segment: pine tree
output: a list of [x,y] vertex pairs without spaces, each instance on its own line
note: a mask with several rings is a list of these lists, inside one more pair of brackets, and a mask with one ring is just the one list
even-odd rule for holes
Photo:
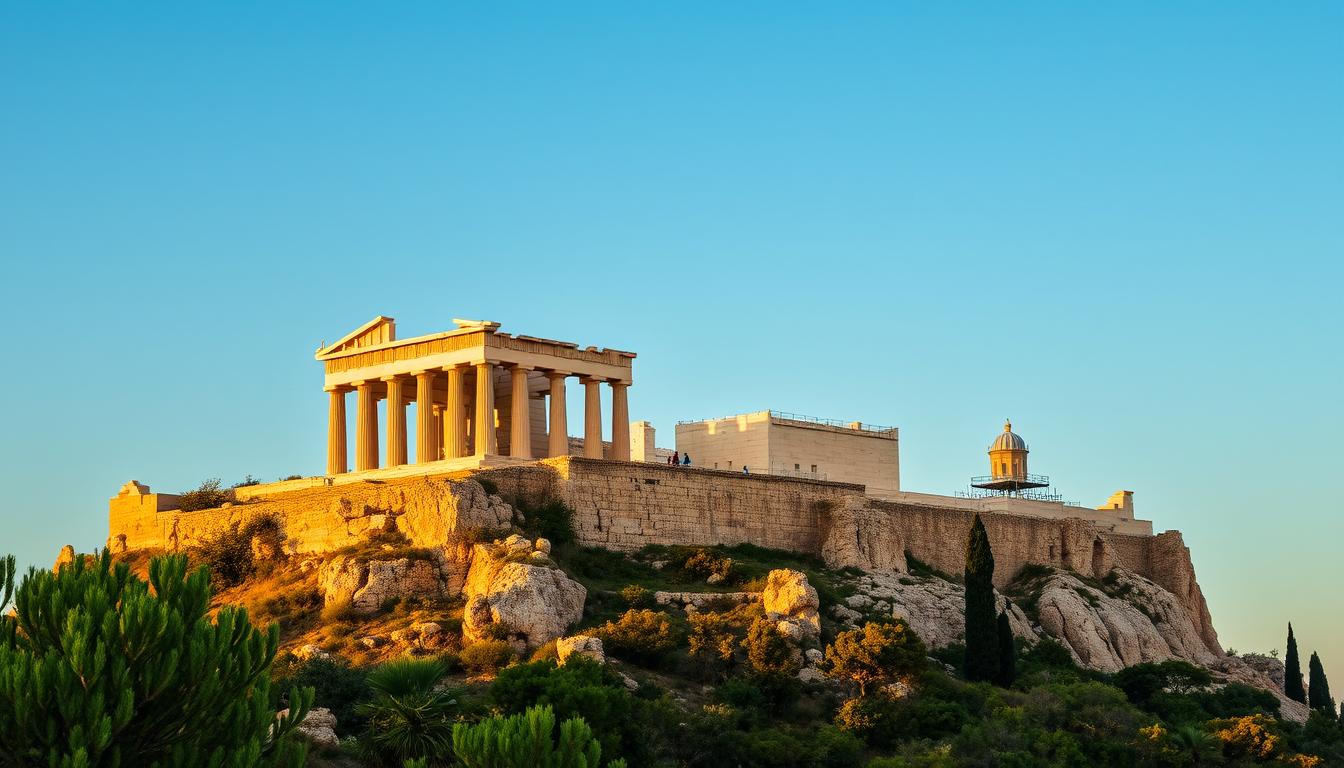
[[[76,558],[57,572],[31,570],[13,594],[15,614],[0,616],[0,730],[5,745],[0,760],[5,765],[81,766],[85,768],[128,766],[246,768],[303,766],[306,748],[289,735],[307,712],[312,689],[291,692],[289,714],[278,719],[269,704],[269,670],[278,646],[279,630],[274,624],[266,634],[251,626],[245,609],[226,607],[211,621],[209,577],[204,566],[189,574],[184,556],[158,557],[150,562],[148,583],[103,551],[100,556]],[[0,606],[8,599],[12,584],[12,558],[0,565]]]
[[1309,661],[1309,675],[1308,706],[1314,710],[1324,710],[1334,715],[1334,702],[1330,695],[1328,683],[1322,664],[1317,654],[1313,652]]
[[994,681],[996,685],[1006,688],[1012,686],[1016,678],[1016,654],[1013,634],[1006,610],[998,614],[996,626],[997,631],[998,673]]
[[[556,718],[550,705],[529,707],[524,713],[506,717],[493,717],[475,724],[459,723],[454,728],[452,737],[455,755],[467,768],[498,768],[502,766],[513,768],[598,768],[602,746],[592,735],[590,728],[582,718],[574,716],[560,724],[558,733],[554,737]],[[608,768],[625,768],[624,760],[614,760],[607,763]]]
[[1287,647],[1285,657],[1285,676],[1284,691],[1286,698],[1306,704],[1307,699],[1302,676],[1298,651],[1291,623],[1289,623],[1288,630]]
[[965,586],[965,675],[969,681],[994,681],[999,673],[999,654],[993,581],[994,561],[987,533],[979,515],[976,514],[968,536],[964,576]]

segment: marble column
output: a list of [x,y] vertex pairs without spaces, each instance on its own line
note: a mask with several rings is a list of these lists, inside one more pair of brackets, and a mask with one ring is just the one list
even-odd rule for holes
[[548,456],[555,457],[568,455],[569,447],[567,430],[566,373],[558,371],[552,371],[547,374],[550,381],[550,397],[548,451]]
[[628,382],[612,380],[610,384],[612,392],[612,446],[610,458],[614,460],[630,461],[629,415],[628,410],[627,396]]
[[510,456],[518,458],[532,459],[531,442],[531,431],[528,380],[530,369],[524,366],[513,366],[511,370],[510,447]]
[[600,395],[600,379],[585,378],[582,381],[585,386],[585,419],[584,456],[590,458],[603,458],[602,421]]
[[420,371],[416,374],[417,436],[417,463],[422,464],[437,459],[436,442],[434,432],[433,395],[434,371]]
[[345,388],[337,387],[328,390],[329,398],[329,422],[327,464],[327,475],[341,474],[348,472],[347,455],[346,392]]
[[373,382],[369,381],[357,382],[356,471],[378,469],[378,447],[377,398]]
[[463,394],[463,371],[461,367],[454,366],[446,369],[447,379],[447,404],[444,423],[444,458],[459,458],[466,455],[466,438],[467,432],[465,404]]
[[475,435],[474,455],[481,456],[498,453],[495,429],[493,365],[489,361],[476,364],[477,386],[476,392]]
[[434,413],[433,425],[434,460],[443,458],[442,448],[443,444],[443,428],[444,406],[437,403],[433,407],[433,415]]
[[399,376],[389,376],[382,379],[386,384],[387,390],[386,460],[384,466],[393,467],[407,464],[407,449],[404,380]]

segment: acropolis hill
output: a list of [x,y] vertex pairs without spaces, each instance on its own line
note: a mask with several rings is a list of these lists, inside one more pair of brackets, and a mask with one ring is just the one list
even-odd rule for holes
[[[854,567],[870,574],[906,574],[915,561],[948,574],[960,574],[971,518],[980,513],[994,550],[996,587],[1007,588],[1029,564],[1049,566],[1085,580],[1121,579],[1145,598],[1139,610],[1085,599],[1073,588],[1060,588],[1040,602],[1039,627],[1021,617],[1014,627],[1020,636],[1056,636],[1086,665],[1110,671],[1142,661],[1184,658],[1272,689],[1267,677],[1224,655],[1180,532],[1153,534],[1152,523],[1135,518],[1132,492],[1119,490],[1100,509],[1067,504],[1049,491],[1049,479],[1027,472],[1028,444],[1006,424],[989,447],[990,474],[973,479],[964,497],[916,493],[901,489],[898,429],[853,422],[830,422],[768,411],[676,425],[676,449],[657,449],[652,425],[630,421],[626,392],[633,383],[634,353],[502,332],[495,322],[456,320],[454,330],[398,340],[393,319],[380,316],[315,353],[324,367],[329,419],[325,475],[235,488],[234,503],[210,510],[178,511],[178,498],[130,481],[110,500],[109,545],[114,551],[189,548],[237,524],[268,516],[280,522],[284,554],[319,557],[391,530],[436,554],[435,589],[451,598],[466,589],[482,550],[470,533],[507,527],[518,503],[557,499],[573,510],[578,543],[629,552],[650,545],[752,545],[819,555],[832,568]],[[876,598],[936,638],[939,632],[897,582]],[[565,393],[572,377],[585,388],[582,438],[570,437]],[[378,574],[364,563],[347,591],[357,596]],[[602,387],[610,389],[610,442],[603,442]],[[354,393],[353,470],[349,461],[347,402]],[[409,444],[407,406],[414,404],[414,452]],[[673,450],[693,463],[672,465]]]

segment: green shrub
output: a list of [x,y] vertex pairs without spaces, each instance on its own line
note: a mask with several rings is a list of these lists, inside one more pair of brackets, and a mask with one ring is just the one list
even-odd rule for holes
[[726,582],[733,575],[733,559],[716,555],[708,549],[698,549],[682,562],[681,571],[694,580],[706,580],[712,576],[716,577],[720,580]]
[[[352,667],[347,660],[339,656],[316,656],[302,661],[288,653],[277,659],[272,672],[273,692],[294,687],[309,688],[314,690],[313,705],[331,710],[337,721],[336,730],[342,736],[355,734],[363,728],[366,718],[357,708],[371,699],[366,670]],[[280,706],[286,706],[286,702],[273,695]]]
[[723,613],[698,611],[687,616],[690,629],[688,644],[690,657],[697,663],[701,676],[707,679],[717,679],[728,673],[734,665],[736,652],[741,644],[741,637],[736,628]]
[[185,512],[216,508],[233,501],[234,496],[230,489],[223,489],[219,478],[206,479],[195,489],[179,494],[178,509]]
[[516,657],[514,650],[507,641],[486,639],[469,644],[464,647],[458,657],[459,662],[470,673],[474,675],[481,675],[494,673],[511,663]]
[[245,525],[235,522],[228,528],[217,533],[190,550],[190,554],[195,561],[203,564],[208,568],[215,583],[228,587],[240,584],[257,571],[257,565],[253,556],[252,540],[256,538],[278,550],[283,542],[283,535],[279,520],[273,515],[259,515],[248,521]]
[[825,651],[826,675],[857,685],[861,697],[866,695],[869,686],[888,684],[902,679],[916,676],[925,667],[925,649],[921,640],[903,621],[889,622],[868,622],[862,628],[841,632]]
[[[559,724],[557,734],[555,714],[550,706],[530,707],[523,713],[505,717],[493,717],[475,724],[460,723],[453,730],[454,752],[461,763],[469,768],[594,768],[600,765],[601,744],[593,738],[589,727],[581,717],[572,717]],[[625,768],[625,761],[615,760],[605,764],[610,768]]]
[[642,585],[636,584],[631,584],[623,587],[620,594],[623,601],[631,608],[648,608],[654,605],[654,601],[653,592]]
[[801,666],[801,658],[797,650],[778,629],[774,621],[761,617],[753,622],[742,644],[747,653],[747,658],[753,673],[792,676],[797,674]]
[[573,522],[574,511],[559,500],[549,500],[535,504],[520,501],[517,508],[521,518],[521,528],[532,537],[542,537],[550,540],[553,545],[563,545],[573,543],[577,538]]
[[594,630],[593,634],[602,639],[605,652],[620,658],[639,663],[652,664],[661,661],[676,645],[670,618],[666,613],[643,609],[629,609],[617,621],[610,621]]
[[[92,558],[79,557],[58,572],[31,570],[14,593],[14,614],[0,616],[0,762],[20,766],[93,766],[210,765],[228,768],[304,765],[306,748],[290,735],[311,704],[311,689],[290,691],[290,714],[278,720],[270,704],[270,669],[280,638],[274,623],[265,634],[251,626],[246,610],[226,605],[211,620],[209,572],[201,567],[188,574],[186,557],[178,555],[153,558],[145,582],[105,551]],[[0,566],[0,607],[8,602],[13,588],[13,559],[7,557]]]
[[534,705],[550,705],[561,718],[582,717],[602,744],[604,754],[630,758],[640,764],[647,762],[651,739],[646,733],[646,724],[642,715],[644,702],[633,699],[616,674],[604,666],[586,657],[572,655],[562,667],[550,661],[521,664],[502,670],[489,691],[489,701],[505,713],[517,714]]
[[357,709],[367,720],[367,729],[358,743],[366,758],[379,766],[400,766],[409,760],[423,759],[431,766],[448,765],[452,757],[452,734],[456,710],[455,692],[438,686],[449,668],[441,659],[412,659],[408,658],[384,663],[367,674],[367,683],[373,699]]

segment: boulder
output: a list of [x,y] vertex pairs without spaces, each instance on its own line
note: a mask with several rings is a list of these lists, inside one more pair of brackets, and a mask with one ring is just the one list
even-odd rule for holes
[[588,657],[603,665],[606,661],[603,643],[600,638],[588,635],[576,635],[569,637],[564,637],[557,639],[556,644],[557,657],[560,665],[564,665],[569,658],[576,654]]
[[510,562],[510,556],[517,551],[532,552],[532,543],[521,537],[511,537],[504,542],[476,545],[464,590],[466,602],[463,618],[463,637],[469,641],[482,639],[492,632],[491,625],[505,625],[509,630],[511,639],[527,647],[537,647],[562,636],[567,628],[581,618],[587,590],[556,568],[524,562]]
[[869,506],[865,496],[847,496],[829,514],[823,524],[822,546],[821,555],[831,568],[855,567],[870,572],[889,572],[906,571],[905,544],[897,527],[893,525],[888,514]]
[[547,555],[551,554],[552,544],[548,539],[538,537],[533,544],[536,551]]
[[306,661],[315,658],[329,658],[331,654],[323,650],[318,646],[314,644],[306,644],[296,648],[293,652],[294,657],[302,661]]
[[821,670],[814,667],[804,667],[798,673],[797,678],[805,683],[812,684],[824,682],[826,678],[824,673]]
[[752,602],[761,599],[761,593],[751,592],[730,592],[724,593],[702,592],[677,592],[657,591],[653,593],[654,602],[659,605],[680,608],[690,611],[698,609],[707,605],[721,602],[734,605]]
[[[796,639],[803,636],[814,638],[820,634],[819,599],[815,588],[810,585],[804,573],[787,569],[777,569],[768,573],[762,598],[766,616],[779,622],[781,631]],[[787,623],[797,627],[797,632],[786,630],[782,625]]]
[[[330,751],[339,747],[340,741],[334,730],[337,724],[337,720],[334,714],[327,708],[318,707],[310,710],[296,728],[296,732],[318,751]],[[276,714],[278,718],[288,715],[289,710],[285,709]]]
[[53,572],[58,572],[62,566],[73,562],[75,558],[75,552],[72,545],[68,544],[62,547],[53,566]]

